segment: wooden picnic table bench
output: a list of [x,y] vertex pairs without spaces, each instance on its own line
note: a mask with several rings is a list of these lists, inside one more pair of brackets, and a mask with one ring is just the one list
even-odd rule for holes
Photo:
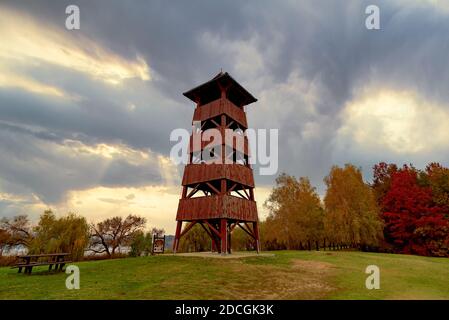
[[65,259],[71,253],[52,253],[50,254],[44,254],[22,255],[16,257],[20,261],[15,265],[11,268],[18,268],[18,273],[21,273],[23,267],[25,274],[31,274],[33,266],[34,267],[36,266],[49,265],[49,271],[51,271],[54,265],[54,271],[62,271],[65,264],[73,262]]

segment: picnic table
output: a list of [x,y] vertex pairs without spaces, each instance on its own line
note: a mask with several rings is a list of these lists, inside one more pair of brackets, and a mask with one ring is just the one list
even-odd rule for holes
[[70,253],[53,253],[49,254],[44,254],[24,255],[16,256],[19,261],[15,266],[11,268],[18,268],[18,273],[21,273],[23,267],[25,274],[31,274],[33,266],[34,267],[36,266],[49,265],[49,271],[51,271],[54,265],[54,271],[62,271],[65,264],[73,261],[66,260],[66,257],[70,255]]

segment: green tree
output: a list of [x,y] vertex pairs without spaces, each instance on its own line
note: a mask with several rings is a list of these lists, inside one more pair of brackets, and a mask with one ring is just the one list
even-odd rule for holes
[[325,231],[327,239],[334,243],[361,247],[378,245],[378,241],[382,238],[383,225],[380,217],[380,213],[374,193],[370,186],[363,182],[361,170],[350,164],[346,164],[344,168],[336,166],[332,167],[330,173],[324,180],[327,186],[327,189],[324,201],[326,213],[325,220]]
[[198,223],[191,228],[187,234],[182,237],[179,246],[179,252],[194,252],[211,251],[211,240],[203,228]]
[[153,233],[149,232],[146,233],[140,230],[133,235],[130,246],[130,250],[129,255],[133,257],[137,257],[143,255],[141,254],[147,255],[151,252],[152,240],[152,234]]
[[47,253],[70,252],[73,260],[80,260],[84,257],[84,252],[87,246],[89,237],[88,229],[88,225],[85,218],[72,213],[62,217],[58,218],[55,215],[51,210],[46,210],[40,217],[38,224],[33,229],[34,233],[34,237],[29,246],[30,253]]

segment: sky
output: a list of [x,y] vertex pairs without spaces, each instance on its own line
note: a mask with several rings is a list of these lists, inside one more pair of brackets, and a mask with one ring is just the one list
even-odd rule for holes
[[[333,165],[353,164],[361,168],[367,183],[372,177],[372,166],[378,162],[411,163],[420,168],[433,161],[449,166],[449,2],[434,0],[343,1],[333,0],[289,1],[123,1],[115,0],[57,1],[48,0],[18,1],[0,0],[0,218],[26,213],[34,222],[45,209],[50,208],[58,215],[74,212],[82,215],[92,222],[118,215],[138,214],[147,218],[149,227],[158,226],[173,234],[183,168],[170,161],[170,131],[179,128],[190,129],[194,106],[182,93],[212,78],[221,70],[228,72],[259,100],[246,108],[250,128],[279,130],[279,172],[309,177],[321,196],[326,192],[323,180]],[[261,219],[268,214],[263,206],[277,175],[262,176],[255,170],[255,194]],[[365,8],[372,3],[380,8],[380,30],[367,30]],[[68,30],[65,26],[67,6],[73,4],[80,8],[80,30]]]

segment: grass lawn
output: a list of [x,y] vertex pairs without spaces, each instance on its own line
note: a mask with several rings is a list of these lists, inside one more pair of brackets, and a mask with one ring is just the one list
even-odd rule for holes
[[[46,267],[33,268],[33,275],[18,274],[16,269],[0,268],[0,299],[449,299],[449,258],[430,258],[414,256],[356,252],[300,251],[278,251],[272,256],[225,259],[174,256],[169,255],[85,262],[76,263],[80,269],[80,290],[68,290],[65,286],[66,273],[55,274],[46,272]],[[377,265],[380,269],[380,290],[366,290],[365,285],[365,267],[372,264]]]

